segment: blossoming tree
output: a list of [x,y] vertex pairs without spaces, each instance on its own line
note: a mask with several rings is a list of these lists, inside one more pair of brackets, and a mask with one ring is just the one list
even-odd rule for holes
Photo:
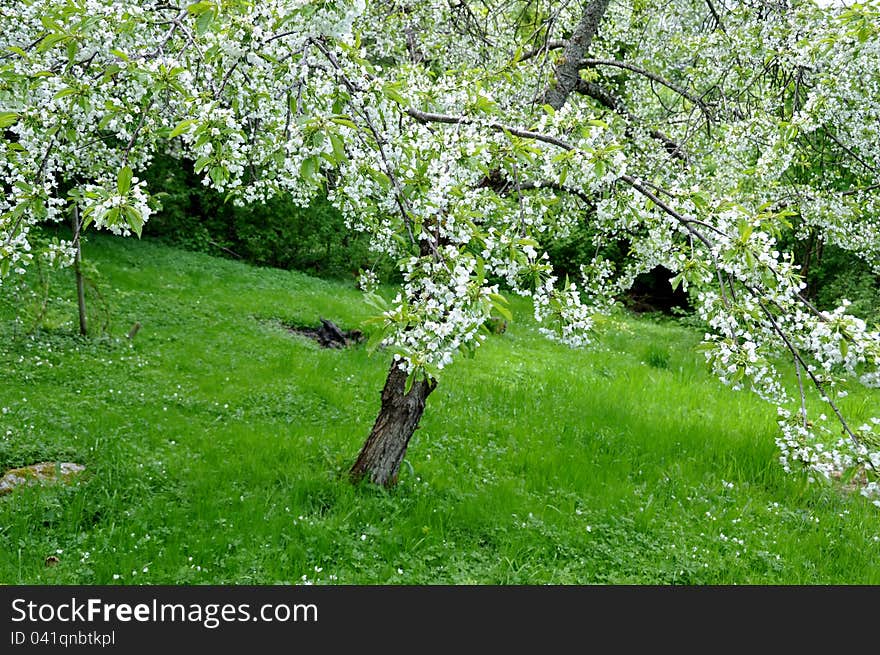
[[[725,383],[753,390],[779,406],[781,463],[827,478],[853,471],[865,495],[879,497],[880,419],[852,426],[835,402],[837,380],[847,377],[875,387],[880,381],[880,334],[842,307],[821,312],[804,296],[804,280],[787,243],[808,238],[838,245],[880,268],[880,5],[874,0],[846,9],[822,9],[810,0],[568,0],[403,0],[384,3],[332,0],[203,0],[178,4],[160,0],[21,0],[0,6],[0,118],[6,155],[0,163],[0,278],[19,273],[37,256],[69,262],[76,243],[33,244],[33,225],[75,212],[77,230],[93,227],[138,234],[150,215],[149,192],[135,174],[160,150],[193,160],[204,182],[242,204],[285,193],[303,205],[324,188],[351,228],[369,234],[373,248],[397,260],[404,282],[392,303],[367,293],[377,308],[376,341],[393,355],[377,420],[352,469],[352,476],[391,485],[443,367],[484,340],[481,328],[491,313],[507,313],[501,290],[530,297],[543,334],[575,347],[589,343],[595,316],[607,311],[638,274],[662,265],[673,272],[672,283],[687,290],[706,326],[706,360]],[[595,237],[595,255],[583,261],[578,280],[557,280],[543,245],[586,221]],[[807,416],[808,387],[817,389],[832,416]],[[627,242],[629,256],[620,264],[601,257],[604,243]],[[786,369],[796,376],[797,391],[783,383]]]

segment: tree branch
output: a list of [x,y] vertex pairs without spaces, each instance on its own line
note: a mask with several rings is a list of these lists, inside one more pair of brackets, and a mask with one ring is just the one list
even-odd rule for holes
[[677,84],[668,80],[657,74],[635,65],[625,62],[615,60],[597,59],[582,59],[580,62],[580,68],[590,68],[602,66],[616,67],[634,72],[660,84],[672,90],[699,107],[708,118],[712,118],[707,105],[702,99],[696,96]]
[[522,62],[545,53],[551,50],[561,49],[568,45],[566,41],[555,40],[551,41],[548,41],[539,47],[526,52],[520,55],[517,61]]
[[726,30],[724,24],[720,15],[713,4],[712,0],[705,0],[706,3],[712,16],[715,21],[716,25],[720,30],[726,34]]
[[555,70],[555,83],[546,89],[543,96],[545,103],[558,110],[563,106],[571,93],[576,87],[580,79],[580,64],[587,52],[597,32],[610,0],[593,0],[584,3],[583,14],[571,37],[563,50],[563,55]]
[[[626,119],[628,123],[637,124],[641,122],[625,105],[621,99],[609,90],[596,83],[580,80],[576,89],[578,93],[591,97],[606,107]],[[652,128],[647,132],[652,138],[662,143],[671,157],[687,162],[688,158],[683,148],[672,138],[660,131]]]
[[494,121],[484,123],[465,116],[454,116],[429,112],[424,112],[408,106],[405,111],[408,115],[422,123],[440,123],[458,125],[481,125],[491,130],[496,131],[508,132],[516,136],[552,144],[565,150],[575,150],[574,146],[559,138],[544,134],[510,126]]
[[[376,141],[380,157],[384,165],[386,172],[394,187],[396,203],[403,219],[411,244],[415,246],[417,242],[412,230],[412,221],[409,210],[404,199],[403,191],[386,155],[384,145],[385,141],[382,137],[370,118],[368,112],[361,112],[361,116]],[[333,54],[317,39],[310,40],[326,58],[336,70],[343,83],[354,96],[358,91],[345,73]],[[436,245],[431,244],[433,249],[436,255]]]
[[791,343],[769,310],[757,295],[754,289],[747,286],[746,287],[753,295],[770,322],[773,329],[781,339],[794,357],[804,368],[813,383],[822,395],[823,398],[833,410],[847,435],[848,435],[855,445],[861,444],[858,439],[851,429],[837,406],[826,392],[824,387],[803,359],[799,352]]

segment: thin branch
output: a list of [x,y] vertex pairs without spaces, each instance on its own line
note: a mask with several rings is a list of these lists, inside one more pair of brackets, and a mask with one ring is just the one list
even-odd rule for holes
[[[581,80],[576,88],[577,92],[591,97],[621,116],[631,124],[638,124],[642,122],[625,106],[623,100],[604,87],[596,83]],[[682,146],[670,137],[659,130],[650,129],[648,133],[652,138],[661,142],[671,157],[687,162],[688,158]]]
[[[29,51],[38,45],[47,37],[49,33],[48,32],[39,37],[31,43],[21,48],[21,50],[27,52]],[[17,56],[21,56],[14,52],[9,52],[1,56],[0,55],[0,60]]]
[[233,73],[238,67],[239,63],[242,61],[243,57],[235,61],[229,68],[224,75],[222,79],[219,87],[214,94],[214,98],[218,99],[223,91],[227,85]]
[[[368,112],[361,112],[361,116],[376,141],[379,153],[387,174],[395,189],[395,201],[400,211],[412,245],[418,245],[412,230],[412,221],[409,210],[404,200],[403,191],[384,150],[384,140],[370,118]],[[317,39],[309,39],[337,71],[341,80],[353,95],[358,91],[345,73],[333,54]],[[436,255],[436,244],[430,244]]]
[[755,291],[747,286],[749,290],[756,299],[759,305],[764,312],[771,324],[774,330],[780,337],[791,353],[803,366],[813,383],[819,391],[824,399],[833,410],[847,435],[848,435],[855,445],[860,445],[859,440],[850,428],[846,420],[821,383],[804,360],[797,349],[794,347],[769,310],[760,299]]
[[657,74],[629,63],[615,60],[597,59],[584,59],[579,62],[580,66],[589,68],[603,66],[615,67],[631,71],[641,75],[666,87],[674,91],[700,108],[707,117],[711,119],[711,115],[704,100],[696,96],[677,84],[668,80]]
[[705,0],[708,7],[712,16],[715,21],[716,25],[720,30],[726,34],[726,30],[724,24],[720,15],[713,4],[712,0]]
[[834,134],[826,130],[825,133],[840,147],[846,152],[860,163],[866,168],[875,174],[880,173],[876,167],[867,162],[860,156],[847,146],[840,141]]
[[155,98],[151,98],[145,107],[142,109],[138,124],[133,132],[129,141],[127,144],[123,154],[123,164],[127,165],[130,153],[136,141],[137,137],[145,122],[146,115],[152,106]]
[[549,41],[537,48],[535,48],[520,55],[517,61],[522,62],[545,53],[551,50],[561,49],[565,47],[568,41],[556,40]]
[[[518,184],[515,190],[518,194],[525,191],[538,191],[545,189],[567,194],[575,196],[591,207],[595,207],[595,199],[583,191],[579,189],[548,180],[539,180],[533,181],[521,180]],[[506,195],[512,192],[509,182],[502,180],[499,175],[490,177],[486,176],[476,188],[489,188],[501,195]]]
[[674,218],[690,233],[704,244],[711,252],[713,247],[712,243],[707,237],[697,230],[690,224],[694,221],[687,218],[672,208],[639,181],[628,174],[623,174],[618,179],[624,182],[650,200],[668,215]]
[[408,106],[405,110],[408,115],[422,123],[440,123],[458,125],[480,125],[494,131],[508,132],[513,135],[554,145],[565,150],[575,150],[575,147],[564,140],[553,136],[510,126],[494,121],[487,122],[477,121],[465,116],[457,116],[422,111]]
[[800,410],[804,429],[806,429],[808,425],[805,394],[804,389],[801,372],[801,366],[797,357],[794,357],[793,361],[794,361],[800,396],[801,408]]
[[847,196],[854,195],[859,193],[871,191],[880,188],[880,182],[863,188],[851,189],[841,193],[842,196]]

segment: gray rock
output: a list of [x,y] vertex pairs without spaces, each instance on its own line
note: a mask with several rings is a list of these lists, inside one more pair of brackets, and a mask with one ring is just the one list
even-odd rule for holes
[[85,466],[76,463],[66,462],[43,462],[7,471],[0,480],[0,495],[9,493],[19,486],[26,485],[41,484],[72,483],[76,477],[85,470]]

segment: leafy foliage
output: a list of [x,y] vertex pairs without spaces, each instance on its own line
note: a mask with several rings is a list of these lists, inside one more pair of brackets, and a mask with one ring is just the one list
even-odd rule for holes
[[395,272],[387,259],[369,251],[369,241],[367,235],[348,230],[340,213],[322,196],[316,197],[305,209],[282,197],[278,197],[261,204],[238,206],[226,201],[222,194],[201,184],[188,162],[166,157],[157,157],[146,171],[145,178],[161,204],[144,231],[146,235],[157,236],[170,243],[194,250],[220,256],[239,258],[254,264],[299,270],[322,276],[351,279],[361,270],[374,270],[379,281],[390,282]]

